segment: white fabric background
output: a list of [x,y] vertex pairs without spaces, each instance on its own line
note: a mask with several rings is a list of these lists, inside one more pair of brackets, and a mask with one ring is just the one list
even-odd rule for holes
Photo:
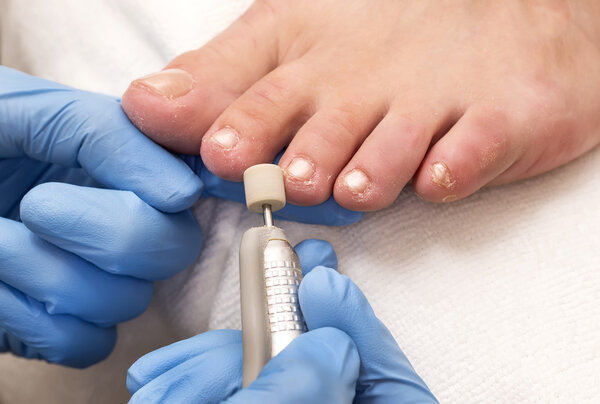
[[[341,270],[357,282],[428,384],[442,403],[600,403],[600,148],[572,163],[538,178],[482,191],[464,201],[446,205],[433,205],[418,199],[410,189],[405,190],[395,205],[384,211],[367,215],[361,223],[341,229],[279,222],[294,242],[309,237],[329,239],[339,252]],[[0,0],[1,63],[74,86],[119,95],[133,78],[157,70],[178,53],[197,47],[228,25],[249,4],[248,0],[223,2],[182,0],[174,1],[93,0],[21,1]],[[140,354],[173,340],[210,328],[239,327],[237,251],[242,231],[260,221],[238,204],[210,199],[202,201],[194,208],[207,238],[198,265],[161,284],[150,312],[120,328],[118,348],[108,361],[82,372],[0,355],[0,403],[124,402],[124,376],[127,365]]]

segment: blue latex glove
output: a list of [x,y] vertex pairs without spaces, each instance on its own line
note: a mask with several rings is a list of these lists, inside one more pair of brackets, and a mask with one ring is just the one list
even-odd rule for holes
[[[274,216],[279,219],[290,220],[305,223],[320,224],[334,226],[342,226],[352,224],[357,222],[364,216],[363,212],[352,211],[339,206],[332,195],[328,200],[321,204],[314,206],[300,206],[288,204],[281,210],[274,213]],[[234,182],[223,180],[205,169],[199,156],[182,156],[185,162],[197,172],[204,184],[204,192],[203,196],[212,196],[235,201],[245,204],[244,188],[242,182]],[[283,153],[281,153],[274,162],[277,162]]]
[[[107,356],[114,344],[116,323],[135,317],[148,305],[152,290],[151,280],[166,278],[191,264],[200,252],[201,238],[200,229],[189,211],[182,211],[191,205],[202,192],[202,182],[188,166],[149,140],[131,125],[115,98],[73,89],[0,66],[0,352],[9,351],[20,355],[78,367],[88,366]],[[318,220],[344,217],[334,214],[338,206],[326,207],[330,214],[313,214],[305,209],[302,214]],[[213,175],[211,185],[218,192],[219,182]],[[203,168],[194,160],[194,167],[202,176]]]
[[[132,126],[114,98],[75,90],[0,66],[0,352],[9,351],[19,355],[77,367],[85,367],[106,357],[112,349],[116,335],[115,324],[136,317],[148,305],[152,292],[152,280],[167,277],[191,264],[200,252],[201,233],[197,223],[189,211],[178,212],[190,206],[202,192],[202,182],[184,163],[149,140]],[[80,185],[113,187],[120,190],[99,189]]]
[[316,267],[306,275],[300,286],[299,297],[304,316],[310,331],[297,338],[283,351],[268,363],[255,381],[245,389],[241,390],[242,358],[241,332],[234,330],[221,330],[211,331],[157,350],[139,359],[128,371],[127,387],[133,395],[130,403],[213,403],[223,401],[234,403],[396,403],[438,403],[422,380],[415,372],[387,329],[377,318],[364,295],[350,279],[337,273],[332,267],[336,267],[335,253],[327,242],[309,239],[296,247],[304,270]]
[[[243,184],[222,180],[206,170],[198,156],[181,156],[197,175],[190,171],[181,160],[169,157],[169,153],[157,146],[133,127],[121,109],[118,98],[78,90],[0,66],[0,216],[17,218],[21,197],[37,184],[53,181],[82,185],[131,190],[150,206],[166,212],[178,212],[190,207],[198,198],[202,190],[204,196],[212,196],[244,202]],[[315,207],[288,206],[279,213],[279,217],[300,222],[331,225],[345,225],[357,222],[364,214],[343,209],[332,199]]]

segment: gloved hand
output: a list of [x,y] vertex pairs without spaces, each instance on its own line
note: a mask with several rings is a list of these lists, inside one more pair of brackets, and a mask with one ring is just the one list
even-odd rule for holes
[[[18,217],[18,204],[22,196],[37,184],[56,181],[80,185],[99,186],[132,191],[149,204],[165,212],[182,211],[196,201],[203,187],[202,181],[186,168],[179,159],[169,158],[168,153],[143,136],[129,122],[116,98],[74,89],[1,66],[0,68],[0,216],[14,218]],[[316,207],[285,207],[280,217],[314,224],[343,225],[354,223],[362,217],[362,213],[349,211],[330,200]],[[182,155],[185,161],[206,184],[203,194],[244,202],[243,185],[222,180],[205,169],[199,157]],[[164,170],[171,175],[163,175]]]
[[297,247],[303,270],[310,270],[300,285],[299,299],[309,331],[296,339],[266,365],[256,380],[245,389],[241,389],[242,373],[242,348],[241,331],[221,330],[211,331],[157,350],[141,358],[128,370],[127,387],[133,395],[130,403],[211,403],[223,401],[233,403],[352,403],[438,403],[423,381],[415,372],[387,329],[377,318],[364,295],[350,279],[337,273],[332,267],[336,267],[335,253],[327,242],[309,239]]
[[[146,138],[131,125],[114,98],[75,90],[0,66],[0,352],[9,351],[19,355],[77,367],[85,367],[106,357],[112,349],[116,336],[114,324],[138,316],[148,304],[152,293],[152,280],[167,277],[191,264],[200,252],[201,233],[197,223],[187,208],[197,199],[203,189],[200,179],[184,164]],[[80,185],[112,187],[119,190],[99,189]],[[19,218],[19,204],[23,195],[20,214],[23,223],[13,220]],[[164,211],[181,213],[163,213],[146,203]]]
[[[153,143],[130,124],[115,98],[77,90],[0,66],[0,352],[11,351],[19,355],[79,367],[89,366],[107,356],[114,344],[116,323],[135,317],[146,308],[152,292],[151,280],[165,278],[191,264],[200,252],[201,232],[188,208],[202,192],[202,182],[184,163]],[[341,221],[345,215],[336,215],[337,206],[327,206],[313,218]],[[195,160],[195,168],[202,176],[203,168]],[[303,210],[304,217],[311,217],[313,211]],[[218,190],[218,180],[211,185]]]

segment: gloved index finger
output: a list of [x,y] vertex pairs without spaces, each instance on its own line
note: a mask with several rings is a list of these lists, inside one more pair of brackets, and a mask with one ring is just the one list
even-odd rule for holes
[[163,211],[172,212],[184,210],[196,201],[202,191],[202,182],[183,162],[148,139],[130,123],[116,98],[74,89],[4,67],[0,67],[0,157],[8,158],[26,156],[38,160],[70,167],[82,167],[93,178],[107,187],[134,192],[147,203]]
[[203,355],[218,348],[236,344],[241,346],[241,332],[237,330],[212,330],[184,340],[179,341],[167,346],[158,349],[138,359],[130,368],[127,375],[127,387],[130,393],[133,394],[146,385],[163,374],[173,369],[192,358]]
[[294,247],[299,258],[301,268],[304,276],[317,266],[324,266],[330,268],[337,269],[337,256],[331,244],[325,240],[313,239],[308,239],[301,242]]
[[162,213],[148,205],[132,192],[101,189],[61,183],[44,183],[33,188],[21,201],[21,220],[32,231],[47,241],[92,263],[102,270],[119,275],[126,275],[148,280],[166,279],[192,264],[200,253],[202,237],[198,224],[189,210],[175,213]]

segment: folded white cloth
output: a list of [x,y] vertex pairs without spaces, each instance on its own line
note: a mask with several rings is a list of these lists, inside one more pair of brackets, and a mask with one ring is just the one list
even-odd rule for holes
[[[600,213],[600,148],[570,164],[536,178],[509,185],[483,190],[463,201],[441,206],[424,202],[407,188],[393,207],[367,216],[358,224],[343,228],[331,228],[278,221],[293,241],[318,237],[331,241],[340,256],[340,269],[360,286],[424,379],[443,403],[571,403],[600,402]],[[0,0],[2,62],[57,81],[119,95],[131,79],[158,69],[179,52],[198,46],[225,27],[248,5],[249,1],[89,1],[23,2]],[[198,203],[194,211],[205,232],[205,246],[197,265],[158,286],[157,297],[170,327],[182,338],[209,328],[239,327],[238,245],[242,232],[261,221],[239,204],[209,198]],[[21,395],[30,397],[31,382],[18,377],[20,368],[29,375],[43,365],[0,357],[0,403],[9,402],[3,392],[10,387],[12,404]],[[40,385],[64,370],[45,366],[37,374]],[[136,332],[134,326],[127,330],[138,338],[153,338]],[[4,374],[8,362],[13,366],[10,377]],[[124,362],[113,358],[119,373]],[[72,398],[64,388],[63,403]],[[106,395],[95,402],[111,402]],[[140,319],[138,329],[143,329],[146,320]]]
[[[579,403],[600,401],[600,304],[600,148],[578,160],[543,176],[511,185],[483,190],[466,200],[446,205],[436,205],[422,201],[408,188],[393,207],[367,216],[358,224],[343,228],[330,228],[279,221],[294,242],[310,237],[328,239],[335,247],[340,257],[340,270],[351,277],[364,291],[382,320],[387,324],[413,364],[443,403]],[[196,206],[196,213],[208,235],[208,242],[196,267],[161,286],[160,292],[165,301],[178,303],[165,306],[181,335],[190,335],[203,329],[207,310],[195,310],[213,301],[209,321],[210,328],[240,328],[238,264],[239,239],[244,230],[259,223],[261,219],[236,203],[208,200]],[[216,294],[209,288],[218,278],[219,284]]]

